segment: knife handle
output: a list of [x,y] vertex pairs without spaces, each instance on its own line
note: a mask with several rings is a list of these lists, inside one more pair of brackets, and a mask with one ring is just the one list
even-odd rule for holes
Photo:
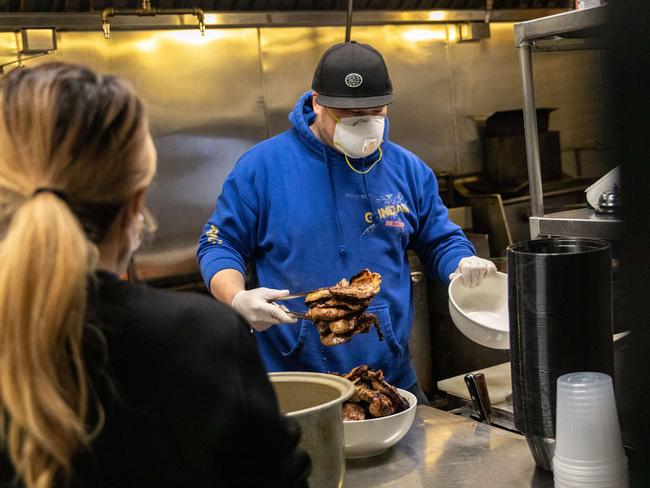
[[474,408],[480,420],[490,423],[491,405],[484,374],[482,373],[467,373],[464,377]]

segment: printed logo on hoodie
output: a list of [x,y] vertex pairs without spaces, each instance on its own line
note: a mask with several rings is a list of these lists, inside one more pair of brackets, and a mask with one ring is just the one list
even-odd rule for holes
[[219,230],[215,225],[211,224],[210,227],[205,233],[208,243],[221,245],[224,241],[218,237]]
[[365,195],[360,195],[346,194],[347,197],[361,200],[369,203],[372,202],[371,209],[367,210],[363,213],[363,217],[364,221],[367,226],[362,233],[362,237],[374,232],[379,225],[391,229],[400,234],[405,232],[406,225],[402,217],[403,214],[411,213],[411,210],[407,204],[403,194],[398,192],[398,193],[383,194],[378,196],[373,194]]

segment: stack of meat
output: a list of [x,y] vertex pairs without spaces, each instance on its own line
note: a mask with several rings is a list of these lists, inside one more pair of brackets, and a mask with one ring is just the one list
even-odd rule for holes
[[381,276],[364,269],[348,281],[344,279],[332,287],[315,290],[306,296],[305,301],[309,309],[306,315],[318,328],[322,344],[329,346],[345,343],[355,334],[368,332],[374,324],[380,339],[383,340],[379,322],[376,316],[365,311],[371,301],[380,290]]
[[350,400],[343,404],[343,420],[361,420],[387,416],[404,411],[409,408],[409,403],[398,391],[395,387],[386,382],[382,370],[372,370],[366,365],[361,365],[342,376],[355,384],[355,391]]

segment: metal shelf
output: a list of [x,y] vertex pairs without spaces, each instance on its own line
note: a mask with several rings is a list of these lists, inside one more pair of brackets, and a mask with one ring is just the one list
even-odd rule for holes
[[606,24],[608,7],[604,5],[585,9],[572,11],[523,22],[516,23],[514,27],[515,31],[515,43],[518,48],[524,43],[529,43],[532,52],[562,51],[601,48],[605,47],[605,41],[604,28]]
[[601,215],[597,214],[590,208],[581,209],[549,214],[542,217],[530,217],[531,233],[531,237],[535,238],[541,235],[574,237],[597,238],[609,240],[619,240],[622,235],[622,229],[623,221],[617,216]]
[[515,23],[515,44],[519,51],[523,90],[524,121],[531,211],[530,225],[531,237],[535,238],[541,234],[550,235],[584,237],[597,237],[607,239],[617,239],[622,222],[618,219],[594,214],[593,210],[587,209],[544,215],[540,155],[534,89],[532,58],[532,52],[568,51],[586,49],[598,49],[606,47],[606,35],[605,28],[608,17],[608,6],[598,6],[592,8],[577,10],[523,22]]

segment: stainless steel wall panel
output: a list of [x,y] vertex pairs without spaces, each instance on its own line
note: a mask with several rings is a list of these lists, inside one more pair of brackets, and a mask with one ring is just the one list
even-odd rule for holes
[[0,32],[0,65],[4,65],[6,63],[10,63],[16,59],[16,53],[17,47],[16,36],[14,32]]
[[456,126],[455,136],[458,149],[458,173],[469,173],[483,170],[483,147],[480,132],[482,120],[495,111],[521,108],[521,92],[517,54],[516,49],[512,48],[513,24],[494,24],[490,25],[490,39],[476,43],[463,43],[449,45],[451,81],[453,92]]
[[[612,148],[611,137],[606,127],[605,92],[602,75],[603,56],[600,51],[575,51],[569,52],[533,54],[534,58],[533,65],[537,106],[558,107],[558,110],[550,116],[550,129],[560,131],[562,152],[579,152],[582,164],[579,170],[585,175],[601,176],[604,172],[592,173],[591,167],[614,167],[612,151],[591,151],[596,148]],[[573,168],[564,168],[572,173]]]
[[[456,138],[459,154],[459,174],[483,170],[482,144],[479,139],[480,127],[473,119],[483,119],[495,111],[520,109],[522,105],[521,83],[516,51],[513,47],[513,23],[492,23],[490,40],[477,43],[450,44],[451,79],[455,107],[456,127]],[[575,148],[584,148],[599,141],[606,146],[607,137],[604,131],[604,110],[601,74],[601,56],[599,52],[582,51],[567,53],[535,53],[534,71],[536,100],[537,106],[558,108],[550,117],[550,130],[560,130],[563,159],[568,159]],[[565,165],[565,171],[575,174],[575,165]]]
[[[444,26],[368,26],[353,28],[353,39],[372,45],[382,52],[388,66],[395,91],[395,101],[391,106],[389,112],[391,139],[414,152],[435,169],[455,171],[456,162],[452,124],[452,107],[447,62],[446,46],[443,40],[446,31]],[[323,27],[317,28],[261,29],[261,46],[265,88],[265,97],[269,118],[271,133],[276,134],[289,127],[287,115],[300,95],[310,88],[314,70],[322,53],[331,45],[344,40],[344,30],[340,28]]]
[[146,105],[158,152],[158,173],[146,201],[160,224],[153,241],[144,246],[135,259],[138,276],[147,279],[197,272],[195,248],[201,228],[213,209],[223,181],[239,156],[250,147],[266,137],[265,121],[262,98],[257,29],[209,30],[203,37],[195,30],[171,31],[117,32],[108,41],[98,32],[63,32],[58,34],[58,50],[50,55],[25,62],[30,66],[49,61],[65,61],[85,64],[101,73],[116,74],[130,81]]
[[288,114],[292,111],[297,100],[304,92],[310,89],[315,68],[322,53],[331,45],[344,40],[344,28],[304,28],[260,29],[260,46],[262,66],[264,77],[264,96],[267,112],[270,134],[275,135],[289,128]]
[[390,118],[391,124],[391,138],[416,154],[435,170],[456,172],[456,155],[453,128],[453,113],[452,96],[449,75],[446,43],[443,39],[446,34],[446,26],[393,26],[357,28],[355,37],[360,41],[372,44],[383,53],[389,68],[395,91],[395,100],[391,108]]
[[[102,73],[114,73],[130,80],[147,106],[159,156],[159,172],[147,200],[160,222],[157,237],[136,255],[136,269],[142,278],[152,279],[196,272],[194,249],[201,227],[212,210],[221,185],[239,155],[254,144],[289,127],[287,117],[299,96],[310,87],[315,66],[327,47],[344,39],[344,26],[320,27],[208,29],[203,38],[196,29],[127,31],[115,30],[109,41],[98,31],[58,31],[58,50],[53,54],[24,62],[29,66],[52,60],[83,63]],[[384,54],[395,86],[395,102],[390,106],[391,139],[416,153],[436,171],[447,170],[459,174],[483,170],[482,139],[477,121],[498,110],[521,108],[521,84],[512,23],[491,23],[491,38],[480,42],[459,44],[449,41],[446,24],[353,26],[353,39],[372,44]],[[551,130],[560,130],[565,170],[576,172],[578,153],[582,174],[593,174],[610,164],[607,151],[577,151],[586,146],[593,147],[596,140],[608,147],[607,135],[602,128],[606,113],[601,99],[606,68],[599,52],[535,54],[537,106],[558,107],[551,117]],[[15,33],[0,31],[0,65],[16,59]]]

